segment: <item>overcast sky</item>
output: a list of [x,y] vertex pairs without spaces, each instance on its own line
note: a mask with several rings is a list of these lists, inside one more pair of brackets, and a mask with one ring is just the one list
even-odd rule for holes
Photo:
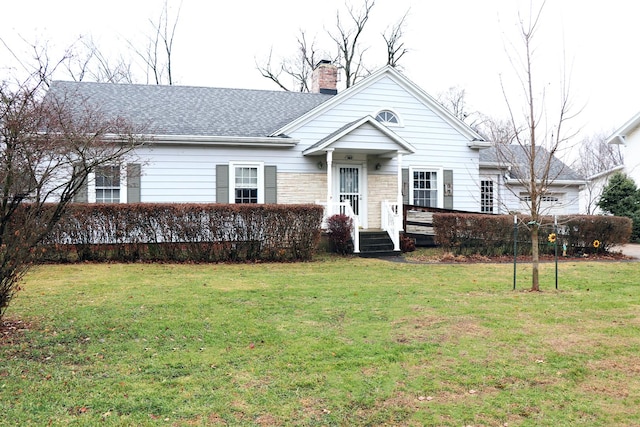
[[[522,47],[518,34],[518,12],[527,18],[530,2],[509,0],[377,0],[367,27],[368,65],[374,68],[386,62],[381,33],[410,9],[404,42],[410,51],[401,61],[404,74],[434,97],[455,85],[465,90],[468,108],[499,117],[507,115],[500,81],[502,77],[509,98],[517,105],[518,88],[510,58],[516,59],[513,50]],[[640,3],[628,0],[547,0],[535,46],[534,70],[539,93],[544,88],[548,101],[556,99],[564,71],[568,77],[575,111],[583,110],[572,123],[572,129],[587,134],[613,131],[640,110],[640,78],[637,46],[640,39]],[[277,86],[259,75],[255,61],[264,61],[273,48],[274,60],[291,55],[295,49],[295,39],[301,28],[310,36],[317,35],[317,44],[332,49],[323,31],[335,27],[336,10],[344,8],[344,0],[183,0],[175,38],[173,70],[177,84],[278,90]],[[20,55],[26,55],[20,36],[30,42],[48,42],[54,52],[67,46],[81,35],[91,35],[103,50],[113,55],[133,56],[125,40],[141,46],[152,29],[148,19],[158,19],[165,0],[113,0],[107,1],[71,0],[0,0],[0,37]],[[5,74],[12,61],[6,49],[0,43],[0,73]],[[168,0],[171,13],[176,13],[181,0]],[[360,0],[350,0],[357,8]]]

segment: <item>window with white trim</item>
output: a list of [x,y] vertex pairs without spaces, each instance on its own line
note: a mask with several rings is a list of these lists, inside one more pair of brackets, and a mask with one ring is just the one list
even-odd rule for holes
[[262,163],[234,163],[232,162],[229,169],[230,173],[230,192],[229,190],[230,203],[264,203],[264,167]]
[[120,166],[100,166],[95,168],[95,199],[96,203],[119,203],[121,195],[120,190],[121,181],[120,176]]
[[481,213],[494,213],[494,184],[493,180],[489,179],[483,179],[480,184],[481,194]]
[[390,110],[381,110],[376,116],[375,118],[378,122],[389,125],[396,125],[396,126],[400,125],[400,122],[398,117],[395,113]]
[[[556,194],[553,194],[549,195],[541,196],[540,199],[541,202],[547,202],[556,203],[560,202],[560,195]],[[520,197],[521,201],[526,202],[531,202],[531,196],[527,193],[520,193]]]
[[433,170],[412,169],[412,199],[411,204],[419,206],[430,207],[439,207],[438,174],[438,172]]

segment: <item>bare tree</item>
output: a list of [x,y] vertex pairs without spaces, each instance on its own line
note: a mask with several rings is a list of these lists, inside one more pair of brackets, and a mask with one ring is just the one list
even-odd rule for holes
[[466,98],[466,90],[458,86],[453,86],[446,91],[438,94],[436,98],[440,104],[441,104],[450,112],[455,116],[462,121],[464,121],[468,118],[470,114],[467,109]]
[[355,11],[353,6],[348,6],[348,12],[351,26],[346,25],[342,22],[339,11],[336,14],[336,25],[335,32],[329,32],[329,35],[336,44],[338,50],[339,60],[345,76],[345,84],[347,88],[351,86],[368,72],[364,66],[363,57],[367,49],[362,47],[359,43],[360,38],[369,19],[371,11],[375,4],[375,0],[364,0],[364,4],[361,10]]
[[495,145],[500,164],[512,166],[512,175],[524,190],[527,195],[521,198],[528,208],[529,219],[526,224],[531,235],[532,265],[532,291],[539,291],[539,231],[542,219],[541,209],[543,200],[548,196],[550,186],[563,171],[553,167],[554,158],[561,145],[569,137],[564,135],[564,126],[571,117],[570,112],[569,88],[565,81],[562,81],[556,120],[547,119],[551,114],[546,102],[544,91],[540,94],[536,91],[533,61],[533,43],[540,21],[545,3],[536,11],[530,12],[528,20],[520,19],[520,30],[524,52],[517,59],[512,56],[510,58],[518,76],[522,92],[521,96],[525,105],[518,117],[503,85],[503,92],[509,113],[509,118],[515,141],[513,145]]
[[473,126],[475,130],[479,132],[486,140],[496,144],[508,145],[514,143],[517,134],[518,134],[524,130],[520,127],[516,129],[509,119],[500,119],[484,115],[480,113],[478,118]]
[[100,49],[92,37],[81,37],[76,44],[71,49],[71,54],[65,59],[64,66],[70,77],[75,81],[88,81],[118,83],[134,83],[131,62],[122,57],[120,57],[114,61],[106,56]]
[[623,164],[623,155],[619,144],[607,144],[607,135],[604,133],[596,133],[596,134],[586,137],[579,143],[579,155],[574,164],[574,169],[582,174],[586,177],[610,170],[615,167]]
[[149,20],[153,30],[153,34],[148,37],[148,42],[146,46],[146,50],[141,51],[135,47],[133,42],[128,42],[135,52],[145,65],[147,77],[147,83],[152,82],[159,85],[164,84],[174,84],[172,64],[173,44],[180,13],[181,6],[179,7],[175,17],[171,23],[170,21],[168,3],[166,0],[163,9],[157,21]]
[[[14,48],[8,44],[0,37],[0,42],[14,59],[20,68],[17,75],[12,77],[16,82],[37,80],[39,85],[49,86],[52,80],[54,72],[63,64],[73,57],[73,46],[66,49],[57,61],[52,61],[49,54],[49,47],[47,43],[30,42],[23,38],[21,39],[27,46],[32,55],[28,58],[24,58],[17,54]],[[10,83],[8,78],[4,78],[2,82],[5,86]]]
[[399,21],[391,27],[386,30],[382,35],[385,41],[387,50],[387,65],[391,66],[395,68],[400,68],[398,63],[400,60],[408,51],[405,47],[403,39],[403,34],[406,24],[406,22],[409,12],[408,10]]
[[[301,30],[297,40],[297,50],[291,59],[283,60],[276,64],[273,60],[273,51],[269,55],[263,66],[256,61],[256,67],[263,77],[271,80],[282,89],[308,92],[311,87],[311,77],[314,67],[322,60],[329,60],[340,68],[344,74],[343,80],[346,87],[350,87],[359,79],[370,73],[369,69],[365,64],[364,58],[368,48],[363,47],[363,35],[376,0],[365,0],[361,9],[357,10],[352,6],[347,5],[347,18],[343,20],[340,11],[336,11],[336,22],[335,29],[325,31],[335,46],[335,50],[330,49],[326,50],[317,48],[315,37],[310,43],[305,32]],[[407,11],[399,21],[382,35],[386,45],[387,56],[386,63],[398,69],[400,60],[408,51],[404,44],[403,37],[409,11]],[[293,82],[293,87],[289,82]]]
[[[297,53],[290,59],[282,60],[276,69],[272,63],[272,50],[270,53],[267,61],[265,65],[259,65],[256,61],[256,66],[262,76],[271,80],[284,90],[289,91],[309,92],[311,87],[311,78],[313,70],[319,61],[327,56],[326,52],[321,53],[316,47],[315,39],[309,42],[305,31],[301,30],[297,38]],[[291,87],[282,79],[286,78],[292,82],[294,88],[290,88]]]
[[[10,82],[4,79],[0,85],[0,319],[19,289],[19,282],[38,255],[38,246],[61,218],[91,172],[100,166],[119,163],[142,142],[137,136],[143,130],[135,128],[119,117],[107,117],[100,112],[99,107],[79,98],[73,93],[66,93],[54,90],[55,84],[46,93],[52,68],[43,62],[31,75],[30,79],[20,82]],[[38,55],[41,60],[46,55]]]

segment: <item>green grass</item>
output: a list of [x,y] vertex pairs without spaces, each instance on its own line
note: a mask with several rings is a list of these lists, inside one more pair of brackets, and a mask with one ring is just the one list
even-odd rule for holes
[[640,263],[560,263],[560,291],[553,289],[553,264],[541,265],[542,293],[528,293],[530,267],[518,266],[518,291],[512,291],[512,265],[486,264],[445,265],[392,263],[378,260],[323,258],[312,263],[233,265],[158,265],[132,264],[41,266],[31,271],[5,319],[27,321],[31,326],[0,346],[0,426],[78,425],[150,425],[343,426],[347,425],[454,426],[640,426]]

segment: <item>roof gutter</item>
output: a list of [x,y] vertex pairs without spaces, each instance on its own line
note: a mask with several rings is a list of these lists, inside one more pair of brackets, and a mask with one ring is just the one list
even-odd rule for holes
[[[578,185],[582,185],[586,184],[587,180],[550,180],[545,184],[548,186],[559,186]],[[517,178],[505,177],[505,184],[509,184],[522,185],[523,181]],[[536,184],[542,184],[542,180],[536,180]],[[528,179],[527,181],[523,183],[529,183]]]
[[475,139],[467,143],[467,147],[474,149],[481,149],[488,148],[492,147],[493,144],[491,142],[482,140]]
[[212,146],[232,146],[253,147],[288,148],[296,146],[301,140],[287,137],[247,137],[225,136],[207,136],[185,135],[149,135],[149,144],[166,145],[189,145]]

